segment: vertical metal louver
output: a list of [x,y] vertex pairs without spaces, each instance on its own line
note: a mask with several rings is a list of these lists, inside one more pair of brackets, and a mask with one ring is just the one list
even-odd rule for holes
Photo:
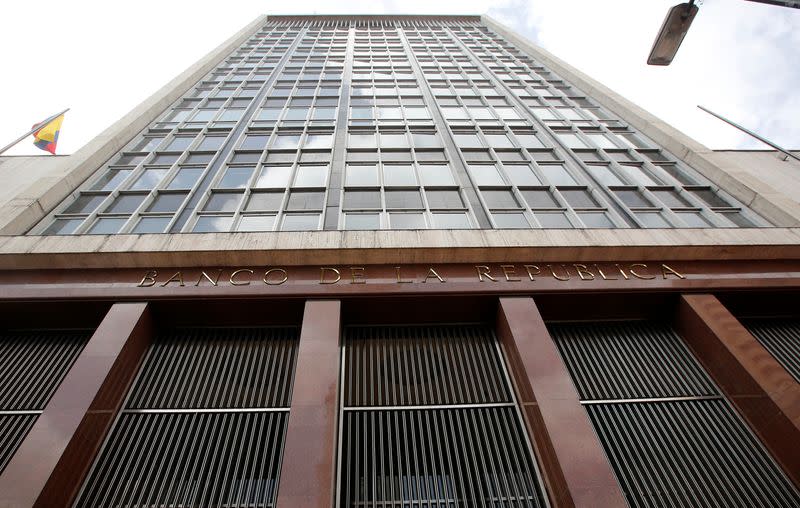
[[550,324],[549,328],[575,383],[585,408],[604,447],[630,505],[636,507],[687,506],[800,506],[800,495],[719,391],[682,341],[668,325],[649,322],[620,322],[616,323]]
[[341,507],[381,506],[470,507],[498,506],[546,507],[539,477],[502,362],[493,331],[485,326],[396,326],[392,327],[348,327],[345,332],[343,355],[343,389],[338,502]]
[[2,472],[11,457],[42,411],[86,343],[90,332],[84,331],[27,331],[5,332],[0,335],[0,472]]
[[744,320],[744,324],[748,329],[762,344],[784,367],[800,384],[800,320],[794,319]]
[[241,328],[237,329],[193,329],[179,330],[160,336],[150,348],[124,409],[84,485],[76,506],[176,507],[183,506],[268,507],[275,503],[296,359],[297,332],[295,328]]

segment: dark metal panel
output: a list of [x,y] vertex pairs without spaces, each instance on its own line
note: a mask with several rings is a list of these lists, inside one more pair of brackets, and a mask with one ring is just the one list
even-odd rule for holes
[[340,492],[340,502],[342,507],[383,506],[470,507],[504,506],[539,507],[545,504],[531,457],[527,452],[524,437],[514,408],[509,407],[420,410],[353,411],[345,413],[342,450],[345,464]]
[[175,330],[161,335],[149,350],[141,373],[127,405],[129,409],[152,408],[168,409],[187,408],[234,408],[289,407],[297,346],[297,328],[253,328],[223,329],[205,328]]
[[124,414],[118,424],[114,438],[105,449],[76,506],[83,507],[113,506],[146,507],[188,506],[265,507],[274,505],[287,419],[287,412],[245,412],[233,413]]
[[668,325],[655,322],[611,322],[613,323],[550,324],[549,329],[572,376],[582,400],[630,399],[717,395],[718,391],[678,336]]
[[745,326],[758,340],[784,367],[800,384],[800,320],[794,319],[766,319],[764,320],[747,320],[742,322]]
[[0,337],[0,410],[12,411],[25,410],[42,410],[50,398],[86,343],[89,333],[82,331],[21,331],[3,333]]
[[7,414],[5,415],[0,415],[0,474],[4,470],[6,465],[34,423],[39,414]]
[[700,400],[645,403],[588,405],[586,408],[613,465],[631,507],[689,506],[800,506],[800,496],[724,400]]
[[440,326],[348,327],[345,332],[345,379],[344,404],[351,407],[412,405],[471,404],[510,402],[511,396],[495,346],[496,340],[493,329],[483,326],[455,326]]

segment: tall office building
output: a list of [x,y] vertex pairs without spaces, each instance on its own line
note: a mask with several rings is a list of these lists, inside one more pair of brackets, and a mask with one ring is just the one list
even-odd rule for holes
[[703,147],[490,18],[475,16],[271,16],[257,19],[72,156],[51,158],[0,158],[0,502],[1,507],[47,506],[436,507],[532,506],[800,506],[800,238],[799,165],[772,152],[715,152]]

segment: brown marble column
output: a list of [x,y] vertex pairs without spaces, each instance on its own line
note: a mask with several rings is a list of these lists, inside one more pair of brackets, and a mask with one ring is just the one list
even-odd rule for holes
[[338,300],[306,301],[300,339],[295,377],[277,499],[277,508],[319,508],[332,506],[334,498],[335,472],[337,397],[339,378],[340,304]]
[[800,397],[800,386],[785,369],[713,295],[682,295],[678,308],[675,327],[692,349],[727,397],[732,402],[796,485],[800,485]]
[[497,332],[507,358],[511,375],[514,379],[530,436],[535,443],[552,504],[556,507],[627,507],[626,501],[609,462],[584,409],[568,372],[532,298],[500,298],[497,322]]
[[74,498],[118,410],[152,336],[152,322],[146,303],[120,303],[113,305],[78,357],[0,477],[0,508],[15,508],[68,506]]

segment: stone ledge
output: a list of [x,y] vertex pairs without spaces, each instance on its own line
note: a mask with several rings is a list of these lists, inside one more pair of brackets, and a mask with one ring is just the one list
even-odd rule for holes
[[348,231],[174,234],[55,236],[0,236],[0,269],[84,268],[170,266],[287,265],[364,263],[369,264],[441,262],[494,262],[515,260],[546,261],[623,261],[669,259],[693,260],[780,259],[800,259],[800,228],[764,228],[760,229],[560,230],[480,230]]

